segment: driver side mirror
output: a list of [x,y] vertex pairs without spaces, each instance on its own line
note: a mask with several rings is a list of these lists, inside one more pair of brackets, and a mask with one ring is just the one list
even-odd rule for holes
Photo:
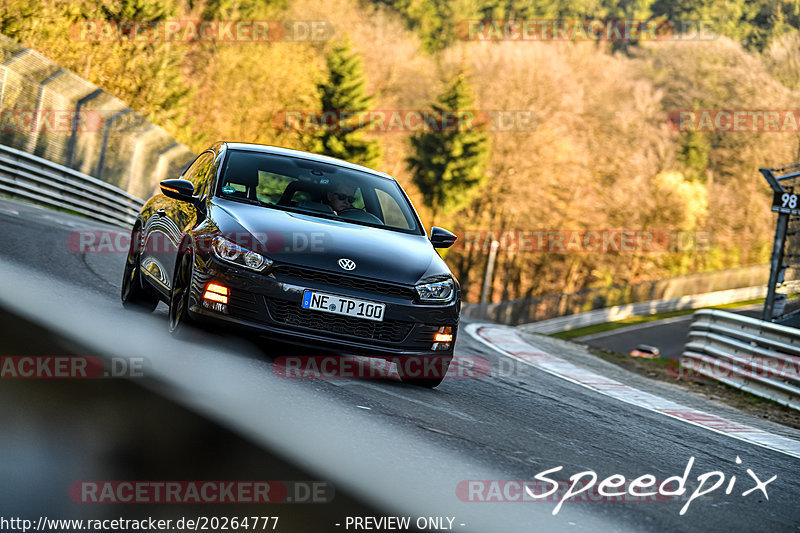
[[194,197],[194,186],[190,181],[182,179],[170,179],[160,182],[161,193],[170,198],[191,203],[194,204],[196,200]]
[[432,227],[431,229],[430,240],[434,248],[449,248],[458,240],[456,235],[440,227]]

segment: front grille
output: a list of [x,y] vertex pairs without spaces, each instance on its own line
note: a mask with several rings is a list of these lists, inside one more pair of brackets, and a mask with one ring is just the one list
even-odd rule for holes
[[313,270],[299,267],[282,265],[272,269],[271,273],[280,278],[286,277],[298,280],[318,282],[340,287],[348,287],[371,293],[401,297],[406,299],[413,300],[415,296],[415,292],[413,288],[400,286],[387,283],[360,278]]
[[259,306],[258,301],[255,294],[237,289],[231,291],[228,301],[228,310],[232,315],[253,320],[260,320],[263,313],[263,306]]
[[408,335],[413,325],[412,323],[392,320],[386,320],[382,322],[343,316],[300,308],[298,304],[282,300],[267,298],[267,307],[273,320],[285,324],[361,338],[390,342],[400,342]]

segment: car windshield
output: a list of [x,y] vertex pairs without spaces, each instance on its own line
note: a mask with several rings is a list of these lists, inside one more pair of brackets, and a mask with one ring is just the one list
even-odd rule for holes
[[288,156],[247,151],[229,150],[217,193],[218,197],[290,211],[301,212],[315,216],[346,221],[351,223],[379,227],[409,233],[420,234],[420,229],[411,206],[400,187],[394,180],[332,164]]

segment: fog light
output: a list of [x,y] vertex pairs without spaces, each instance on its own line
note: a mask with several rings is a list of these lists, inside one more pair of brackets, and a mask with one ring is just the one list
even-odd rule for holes
[[217,302],[227,304],[228,300],[229,288],[213,283],[209,283],[203,296],[203,299]]
[[435,334],[434,339],[435,342],[440,343],[451,342],[453,339],[452,331],[452,327],[440,327],[437,333]]
[[207,300],[214,301],[222,303],[227,304],[228,300],[227,296],[222,295],[206,291],[203,298]]
[[449,350],[451,347],[451,343],[453,339],[452,327],[446,326],[442,326],[437,331],[434,336],[434,342],[431,347],[431,350],[436,351]]
[[207,287],[207,291],[227,296],[229,293],[229,288],[213,283],[209,283]]

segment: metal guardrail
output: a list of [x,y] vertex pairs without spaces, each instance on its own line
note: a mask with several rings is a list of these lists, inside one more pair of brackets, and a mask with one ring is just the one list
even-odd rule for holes
[[719,310],[700,310],[694,313],[694,318],[680,363],[682,368],[737,388],[796,409],[800,409],[800,329],[793,328]]
[[94,220],[127,228],[131,227],[144,201],[112,185],[87,175],[41,158],[4,145],[0,145],[0,194],[24,200],[48,207],[54,207],[74,211]]

